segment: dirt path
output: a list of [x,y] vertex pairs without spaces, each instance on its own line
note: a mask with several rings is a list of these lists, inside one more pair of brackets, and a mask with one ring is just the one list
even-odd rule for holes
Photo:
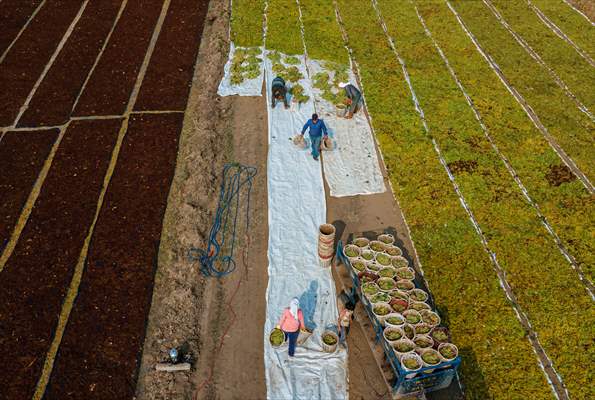
[[[267,199],[266,178],[267,134],[264,98],[220,98],[216,93],[227,56],[228,14],[228,0],[212,0],[208,12],[182,135],[177,168],[166,214],[152,306],[137,390],[138,399],[207,398],[264,398],[266,394],[262,348],[267,276]],[[204,248],[217,202],[223,164],[228,161],[235,161],[259,168],[251,195],[250,233],[247,247],[243,228],[238,236],[241,242],[236,253],[238,266],[235,272],[222,279],[204,278],[186,257],[187,249],[193,246]],[[157,373],[153,365],[164,357],[168,348],[186,343],[197,358],[194,370],[189,373]]]

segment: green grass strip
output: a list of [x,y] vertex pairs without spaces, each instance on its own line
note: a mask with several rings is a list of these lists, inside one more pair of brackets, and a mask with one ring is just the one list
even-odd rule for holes
[[336,18],[334,6],[330,1],[308,0],[299,0],[300,6],[302,13],[302,20],[305,28],[305,40],[308,51],[308,56],[312,59],[331,61],[342,64],[349,64],[348,54],[343,41]]
[[488,257],[444,170],[439,162],[430,140],[424,133],[419,116],[415,110],[400,67],[387,43],[384,33],[377,23],[376,14],[368,1],[339,0],[339,8],[349,36],[349,44],[359,65],[369,112],[372,116],[374,127],[395,192],[410,228],[412,236],[441,315],[453,333],[453,340],[459,347],[462,358],[461,375],[466,388],[467,397],[472,399],[551,398],[551,392],[523,329],[517,319],[500,286]]
[[[592,338],[592,328],[595,324],[595,314],[588,311],[592,306],[591,298],[543,225],[532,207],[528,204],[497,154],[491,148],[464,97],[459,90],[430,39],[426,35],[413,7],[408,1],[398,4],[385,0],[380,2],[382,13],[390,34],[395,39],[397,49],[407,65],[413,87],[423,110],[431,133],[438,142],[461,190],[488,240],[489,246],[496,254],[500,264],[507,273],[507,279],[514,291],[520,306],[525,310],[546,352],[569,389],[571,397],[587,398],[589,372],[575,365],[588,365],[595,353],[591,351],[576,352]],[[552,324],[552,315],[556,322]]]
[[521,107],[497,78],[488,65],[469,40],[445,5],[426,2],[418,2],[419,9],[429,28],[481,115],[483,121],[501,152],[506,156],[542,212],[561,239],[563,244],[575,258],[589,279],[593,280],[595,261],[595,243],[593,238],[595,222],[595,201],[578,179],[557,185],[549,182],[547,177],[551,174],[551,166],[561,166],[561,161],[538,130],[528,118]]
[[588,53],[592,59],[595,57],[595,26],[591,25],[585,18],[570,7],[561,0],[531,0],[531,3],[540,10],[555,24],[577,45],[584,51]]
[[502,16],[515,32],[520,35],[543,60],[564,82],[574,94],[591,112],[595,112],[595,74],[591,65],[583,58],[566,42],[559,39],[538,17],[526,3],[506,0],[491,0],[492,4],[496,7]]
[[231,28],[231,38],[236,46],[249,47],[263,46],[263,17],[265,0],[232,0]]
[[[593,163],[593,152],[595,132],[595,125],[589,118],[577,108],[575,103],[567,97],[563,90],[557,86],[546,70],[535,62],[513,38],[486,7],[482,2],[453,0],[451,4],[458,13],[484,49],[493,58],[509,81],[519,92],[523,96],[558,143],[590,180],[595,180],[595,163]],[[432,2],[437,5],[441,2]]]
[[295,0],[276,0],[269,3],[267,13],[267,32],[266,45],[267,49],[276,50],[286,54],[295,55],[304,53],[299,18],[299,12],[297,4]]

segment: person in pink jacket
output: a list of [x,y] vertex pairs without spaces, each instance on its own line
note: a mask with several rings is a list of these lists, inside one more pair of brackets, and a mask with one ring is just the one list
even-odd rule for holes
[[295,349],[300,330],[306,330],[303,313],[299,306],[299,301],[297,298],[293,298],[290,303],[289,307],[285,308],[277,327],[282,330],[289,341],[289,348],[288,353],[290,357],[294,356]]

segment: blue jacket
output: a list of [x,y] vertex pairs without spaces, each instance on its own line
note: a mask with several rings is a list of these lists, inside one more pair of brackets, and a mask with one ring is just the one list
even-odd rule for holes
[[309,133],[310,137],[320,137],[323,132],[325,137],[328,135],[327,128],[323,120],[322,119],[318,119],[316,124],[314,123],[313,123],[312,119],[309,119],[304,126],[302,130],[302,134],[304,134],[307,129],[310,128]]

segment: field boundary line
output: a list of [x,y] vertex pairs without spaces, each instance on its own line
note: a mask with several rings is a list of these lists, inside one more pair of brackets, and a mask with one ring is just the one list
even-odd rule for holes
[[[338,5],[336,0],[333,0],[336,19],[342,34],[344,45],[347,51],[354,74],[361,91],[364,104],[366,104],[365,93],[365,89],[361,77],[361,72],[352,50],[349,46],[349,38],[340,14]],[[418,267],[418,271],[426,287],[430,288],[429,282],[426,279],[422,264],[408,223],[404,212],[396,195],[392,182],[388,176],[388,171],[384,179],[388,184],[400,214],[403,219],[403,222],[406,229],[406,236],[410,239],[412,246],[414,260]],[[383,153],[380,149],[380,145],[377,140],[376,133],[373,124],[373,118],[367,111],[367,107],[364,107],[364,111],[369,121],[370,128],[375,142],[377,154],[379,154],[381,160],[385,171],[387,171],[386,164]],[[430,295],[432,298],[431,289],[430,291]]]
[[562,1],[576,12],[578,13],[586,19],[591,25],[595,25],[595,22],[592,22],[587,15],[573,5],[567,0],[562,0]]
[[84,81],[72,106],[69,114],[71,115],[78,103],[82,94],[86,88],[86,87],[98,64],[102,56],[110,41],[112,35],[120,19],[123,12],[127,5],[128,0],[123,0],[119,10],[117,14],[110,30],[106,37],[102,46],[95,60]]
[[573,269],[577,272],[579,279],[584,285],[592,300],[595,300],[593,283],[587,278],[573,256],[568,251],[555,231],[541,211],[537,203],[530,196],[528,190],[522,182],[518,174],[507,157],[503,154],[494,140],[491,136],[488,128],[484,123],[480,113],[473,102],[442,50],[433,37],[427,26],[416,5],[410,0],[414,7],[419,20],[424,28],[425,33],[432,41],[434,46],[440,55],[455,82],[465,98],[467,103],[472,110],[476,119],[481,127],[487,140],[495,152],[500,158],[508,171],[518,186],[526,200],[534,209],[541,222],[552,237],[562,254],[568,261]]
[[[186,111],[176,110],[144,110],[142,111],[132,111],[119,115],[102,115],[80,116],[75,116],[69,117],[69,122],[75,121],[96,120],[109,120],[123,117],[129,115],[144,115],[167,114],[178,114],[183,113]],[[66,125],[66,123],[61,125],[43,126],[30,127],[24,126],[15,126],[17,127],[8,126],[0,127],[0,131],[3,130],[12,132],[27,131],[41,131],[55,129],[60,129]]]
[[570,158],[543,124],[537,115],[521,94],[510,84],[498,65],[486,51],[481,46],[478,41],[468,28],[457,12],[448,0],[445,0],[445,2],[467,35],[473,43],[478,51],[484,58],[503,84],[521,106],[527,115],[538,129],[540,130],[552,148],[558,155],[564,163],[579,179],[591,194],[595,194],[595,189],[592,184],[583,172],[578,167],[572,158]]
[[76,15],[58,44],[51,57],[29,93],[24,103],[21,107],[11,127],[16,127],[17,123],[29,106],[31,100],[50,69],[64,46],[68,40],[81,17],[89,2],[89,0],[85,0]]
[[159,114],[182,114],[186,111],[184,110],[144,110],[140,111],[131,111],[130,114],[134,115],[139,114],[137,115],[152,114],[152,115]]
[[32,400],[41,400],[44,395],[52,373],[55,360],[72,310],[77,296],[84,272],[90,242],[94,233],[94,229],[100,213],[107,190],[117,164],[119,153],[127,132],[130,117],[149,63],[170,5],[171,0],[165,0],[162,6],[160,15],[155,25],[149,46],[146,51],[144,59],[138,74],[126,108],[125,115],[115,117],[123,119],[118,136],[104,180],[103,186],[97,203],[95,215],[80,253],[79,258],[64,301],[51,345],[45,356],[44,365]]
[[1,64],[14,45],[18,40],[27,28],[32,20],[33,20],[42,7],[45,6],[46,0],[43,0],[37,7],[31,15],[27,21],[19,31],[18,33],[5,50],[0,57],[0,64]]
[[57,324],[51,344],[46,354],[44,365],[33,396],[33,400],[41,400],[44,394],[52,372],[55,359],[72,310],[74,305],[85,268],[85,264],[90,244],[94,231],[95,226],[99,216],[107,190],[115,169],[120,151],[128,126],[128,118],[125,118],[122,122],[118,135],[103,182],[102,189],[99,196],[94,217],[84,241],[68,290],[65,296]]
[[17,132],[38,131],[42,131],[54,129],[60,129],[67,125],[67,123],[64,124],[52,126],[30,127],[11,127],[9,126],[5,127],[1,127],[0,130],[5,130],[5,132]]
[[[577,53],[588,62],[591,66],[595,67],[595,62],[590,56],[587,52],[586,52],[571,39],[551,20],[535,5],[529,0],[526,2],[544,24],[545,25],[560,38],[565,41],[574,48]],[[593,22],[591,25],[595,25]]]
[[477,233],[484,249],[489,256],[501,286],[519,321],[526,331],[528,339],[536,356],[538,363],[545,375],[556,398],[567,400],[569,396],[562,379],[555,369],[551,360],[540,343],[528,317],[519,304],[509,283],[506,278],[506,273],[499,263],[495,252],[491,250],[482,229],[470,208],[442,154],[440,147],[431,134],[425,118],[425,114],[419,102],[412,84],[410,80],[405,61],[401,57],[396,47],[394,40],[390,35],[377,4],[376,0],[371,0],[373,6],[376,11],[379,22],[385,33],[388,42],[395,56],[401,67],[407,85],[411,94],[411,98],[422,122],[423,127],[431,141],[441,164],[446,172],[461,203]]
[[9,240],[0,256],[0,273],[2,272],[8,260],[12,254],[31,213],[51,166],[60,144],[70,123],[68,123],[61,127],[59,134],[51,148],[50,152],[46,159],[21,212]]
[[492,4],[490,0],[483,0],[483,2],[487,8],[491,10],[494,15],[505,28],[515,39],[524,50],[540,65],[545,68],[560,88],[564,91],[568,98],[574,101],[578,108],[589,117],[595,123],[595,118],[589,109],[583,104],[558,75],[524,39],[515,31],[511,27],[496,7]]

